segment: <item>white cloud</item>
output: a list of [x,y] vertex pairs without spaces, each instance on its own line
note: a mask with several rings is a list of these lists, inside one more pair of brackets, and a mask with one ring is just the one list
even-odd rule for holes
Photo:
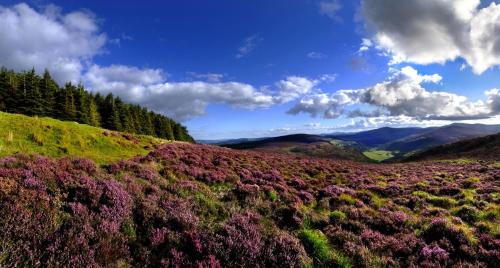
[[134,67],[115,65],[104,67],[93,65],[84,77],[84,81],[92,90],[107,93],[112,93],[119,96],[128,102],[140,104],[179,120],[183,121],[204,114],[207,106],[211,104],[225,104],[235,107],[246,109],[266,108],[291,101],[312,91],[317,82],[303,77],[293,76],[288,77],[276,83],[271,93],[266,88],[258,89],[251,85],[237,82],[221,82],[217,81],[211,82],[200,81],[184,82],[167,82],[161,69],[141,69]]
[[364,38],[363,37],[361,45],[358,51],[358,54],[363,54],[361,53],[368,51],[372,46],[373,48],[373,43],[370,39]]
[[[480,0],[409,0],[403,1],[381,0],[363,0],[361,9],[369,31],[375,32],[372,40],[376,43],[376,47],[382,50],[393,59],[391,63],[411,62],[419,64],[444,63],[459,58],[463,58],[476,74],[480,74],[492,67],[500,65],[500,5],[493,3],[486,7],[480,7]],[[362,50],[367,50],[369,46],[362,46]]]
[[243,44],[242,46],[238,48],[238,52],[236,55],[237,60],[246,56],[256,48],[263,40],[263,39],[259,34],[255,34],[253,35],[248,37],[244,39]]
[[319,52],[313,52],[315,51],[308,53],[306,56],[311,59],[323,59],[327,58],[327,55],[324,54]]
[[[309,94],[296,103],[287,113],[291,114],[306,113],[312,116],[322,116],[326,118],[337,118],[343,115],[366,117],[373,117],[388,116],[393,117],[404,116],[420,120],[460,120],[486,118],[499,113],[496,109],[498,104],[498,90],[493,90],[486,92],[489,99],[487,103],[480,101],[475,102],[469,101],[466,97],[451,93],[436,91],[429,91],[422,86],[426,83],[439,83],[443,78],[437,74],[431,75],[421,75],[411,67],[405,67],[400,70],[393,70],[388,80],[367,88],[351,90],[341,90],[331,94],[321,93]],[[377,108],[373,111],[366,111],[356,110],[348,112],[347,108],[359,104],[367,105]]]
[[48,68],[59,83],[70,81],[77,82],[80,78],[81,74],[85,67],[85,63],[101,51],[106,41],[106,36],[100,32],[95,16],[89,12],[77,11],[62,15],[59,8],[52,6],[47,7],[44,11],[40,12],[23,3],[10,7],[0,6],[0,64],[19,71],[34,68],[39,71]]
[[141,104],[154,110],[171,116],[179,120],[184,120],[204,114],[207,105],[215,103],[222,103],[246,109],[265,108],[274,104],[273,97],[265,94],[250,85],[236,82],[217,82],[213,83],[197,81],[191,82],[167,82],[162,75],[162,71],[157,69],[140,69],[133,67],[114,65],[107,67],[101,67],[94,65],[89,70],[84,81],[93,89],[100,92],[116,94],[128,102]]
[[337,74],[322,74],[319,78],[320,81],[323,82],[329,83],[335,81],[337,77]]
[[317,85],[318,81],[296,76],[290,76],[285,79],[280,81],[275,84],[279,91],[279,94],[275,98],[275,102],[279,103],[283,103],[291,101],[303,95],[311,92],[314,88]]
[[327,1],[321,1],[319,4],[319,8],[320,14],[327,16],[332,19],[336,20],[340,20],[340,18],[337,13],[341,10],[342,6],[339,2],[338,0],[329,0]]

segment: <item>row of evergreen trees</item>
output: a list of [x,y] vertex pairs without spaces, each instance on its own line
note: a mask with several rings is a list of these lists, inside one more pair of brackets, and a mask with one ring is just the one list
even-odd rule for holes
[[31,116],[45,116],[68,121],[72,121],[113,130],[139,134],[150,135],[166,139],[193,142],[192,138],[185,127],[169,118],[152,112],[143,107],[125,103],[111,94],[104,96],[86,91],[82,85],[75,85],[68,83],[61,89],[53,79],[47,69],[42,76],[36,74],[34,69],[30,71],[21,73],[1,68],[0,73],[0,111],[23,114]]

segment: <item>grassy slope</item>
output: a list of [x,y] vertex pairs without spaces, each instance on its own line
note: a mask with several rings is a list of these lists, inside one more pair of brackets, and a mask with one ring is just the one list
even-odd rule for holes
[[19,153],[31,154],[35,153],[43,155],[56,157],[72,155],[89,158],[99,163],[107,163],[140,155],[145,155],[157,145],[168,142],[168,141],[148,136],[126,134],[108,131],[103,129],[81,124],[74,122],[65,122],[49,118],[40,118],[21,115],[4,113],[0,112],[0,156],[4,156]]

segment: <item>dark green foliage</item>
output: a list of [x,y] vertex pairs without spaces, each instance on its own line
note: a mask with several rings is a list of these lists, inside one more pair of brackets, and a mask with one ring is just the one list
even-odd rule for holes
[[45,116],[63,120],[76,122],[109,129],[137,134],[149,135],[171,140],[194,142],[193,138],[189,134],[186,128],[167,117],[152,112],[140,106],[125,103],[111,94],[104,97],[99,94],[90,93],[80,84],[76,86],[68,82],[63,88],[59,87],[46,69],[42,76],[36,74],[35,70],[19,73],[3,68],[0,71],[0,111],[23,114],[31,116]]

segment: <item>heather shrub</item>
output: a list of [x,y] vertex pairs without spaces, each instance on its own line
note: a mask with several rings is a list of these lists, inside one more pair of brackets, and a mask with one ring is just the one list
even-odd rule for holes
[[285,232],[280,231],[280,232],[274,234],[270,237],[266,243],[266,248],[263,255],[263,259],[265,260],[264,267],[301,267],[309,265],[311,261],[307,255],[299,240],[295,237]]
[[437,218],[432,220],[428,227],[423,231],[422,236],[428,243],[435,243],[448,252],[453,258],[464,259],[471,258],[471,244],[473,243],[464,231],[463,229],[458,228],[451,223],[445,219],[441,218]]
[[[319,159],[290,157],[286,155],[237,151],[212,146],[169,144],[160,147],[148,155],[101,167],[86,159],[72,158],[51,159],[43,157],[18,155],[0,159],[0,266],[43,267],[263,267],[355,266],[364,267],[437,267],[447,266],[478,267],[493,267],[500,262],[499,243],[498,205],[500,201],[498,171],[488,163],[451,163],[431,162],[377,165]],[[468,178],[477,178],[471,183]]]
[[463,206],[453,210],[453,214],[458,217],[459,217],[464,221],[472,224],[473,223],[477,220],[479,216],[479,212],[475,207],[467,206]]
[[275,212],[274,217],[278,225],[279,226],[283,228],[289,228],[293,229],[297,228],[303,224],[304,220],[304,214],[297,208],[293,206],[281,206],[277,208],[276,208]]
[[260,258],[264,248],[265,242],[259,222],[259,218],[256,214],[250,213],[244,214],[236,214],[226,221],[222,227],[216,233],[213,239],[212,251],[216,253],[223,266],[238,266],[251,264],[259,267],[263,260],[264,259]]

